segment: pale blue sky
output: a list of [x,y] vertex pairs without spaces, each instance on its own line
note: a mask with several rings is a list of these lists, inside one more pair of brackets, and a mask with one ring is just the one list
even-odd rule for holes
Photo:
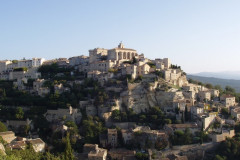
[[181,65],[184,70],[189,73],[205,71],[215,71],[240,70],[240,0],[234,0],[151,0],[69,0],[0,0],[0,59],[16,59],[36,57],[43,57],[47,59],[62,57],[68,57],[80,55],[88,55],[88,50],[98,47],[107,48],[115,48],[121,40],[126,47],[135,49],[140,53],[144,53],[146,57],[153,58],[160,58],[169,57],[174,64]]

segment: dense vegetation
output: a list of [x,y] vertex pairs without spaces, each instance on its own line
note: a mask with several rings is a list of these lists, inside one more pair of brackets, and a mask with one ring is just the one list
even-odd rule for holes
[[159,107],[153,107],[148,110],[148,111],[137,114],[131,109],[130,109],[125,112],[124,112],[117,110],[113,110],[112,114],[112,118],[111,116],[113,122],[136,122],[139,124],[148,125],[146,126],[151,126],[151,128],[162,128],[164,124],[169,124],[176,121],[175,117],[166,117],[163,112]]

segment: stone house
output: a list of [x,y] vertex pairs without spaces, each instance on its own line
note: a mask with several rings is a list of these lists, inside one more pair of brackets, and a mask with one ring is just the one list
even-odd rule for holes
[[96,49],[89,50],[89,63],[98,62],[96,61],[101,61],[101,59],[103,56],[107,56],[108,53],[106,52],[108,52],[107,49],[101,48],[94,48]]
[[240,107],[236,107],[236,108],[231,109],[231,115],[235,118],[236,118],[238,122],[240,119]]
[[200,91],[201,86],[199,85],[188,83],[190,84],[182,86],[183,90],[185,91],[189,91],[193,92],[198,93],[199,89]]
[[43,85],[45,81],[44,79],[38,79],[34,81],[33,84],[33,89],[39,96],[43,97],[49,94],[50,93],[50,89],[47,87],[43,87]]
[[33,83],[33,90],[36,91],[37,91],[41,88],[42,88],[45,81],[44,79],[36,79]]
[[174,109],[177,108],[181,111],[183,111],[184,113],[186,106],[186,101],[184,100],[176,100],[174,101],[173,102],[173,107]]
[[46,95],[50,94],[50,89],[46,87],[41,87],[43,88],[39,88],[37,92],[38,95],[42,97],[46,96]]
[[207,91],[199,91],[198,93],[198,97],[200,101],[206,101],[204,100],[210,101],[211,99],[211,92]]
[[134,160],[135,158],[135,156],[136,152],[132,150],[123,149],[119,148],[121,149],[111,149],[108,153],[111,158],[111,159],[118,160],[130,159]]
[[24,67],[29,68],[33,67],[32,66],[32,60],[28,60],[22,59],[24,60],[18,60],[17,65],[18,63],[18,68]]
[[0,61],[0,73],[7,72],[7,66],[12,63],[12,62],[8,60],[3,60],[5,61]]
[[24,131],[24,127],[26,126],[30,126],[31,129],[35,128],[34,127],[32,121],[32,120],[27,119],[25,120],[7,120],[6,122],[6,126],[10,129],[17,133],[23,132]]
[[100,148],[99,149],[98,144],[84,144],[83,149],[83,154],[87,154],[88,160],[106,160],[107,156],[107,150],[102,148]]
[[165,131],[157,130],[151,130],[150,127],[146,126],[138,126],[132,131],[134,132],[134,136],[133,137],[134,143],[139,143],[141,147],[145,147],[147,143],[149,146],[147,147],[153,148],[157,140],[162,140],[168,143],[168,136]]
[[13,141],[9,144],[8,145],[7,147],[11,149],[12,150],[22,150],[26,149],[27,145],[27,144],[31,144],[32,145],[35,152],[45,152],[46,145],[45,142],[43,142],[40,138],[32,139],[28,139],[22,138],[24,139]]
[[58,66],[63,67],[67,67],[69,64],[69,60],[66,58],[60,58],[56,59],[56,64],[57,62]]
[[69,65],[72,66],[76,66],[81,64],[88,63],[89,57],[88,56],[80,55],[82,56],[78,56],[69,58]]
[[223,130],[221,134],[215,134],[217,133],[211,134],[210,133],[210,138],[211,138],[213,142],[219,142],[227,140],[225,139],[227,138],[231,138],[235,136],[235,131],[233,130]]
[[98,149],[98,145],[96,144],[86,144],[88,143],[84,144],[83,149],[84,154],[85,153],[89,153],[91,151],[97,150]]
[[218,114],[217,112],[211,112],[206,115],[202,116],[202,120],[201,118],[202,123],[202,127],[204,131],[208,129],[212,123],[213,124],[215,122]]
[[7,145],[7,148],[10,148],[10,150],[24,150],[27,146],[26,141],[15,141],[11,142],[11,143]]
[[8,143],[10,143],[16,139],[15,133],[11,131],[8,131],[4,132],[0,132],[0,135],[3,139],[5,141]]
[[156,68],[159,69],[169,69],[171,65],[171,62],[169,58],[165,58],[161,59],[155,59]]
[[174,134],[175,131],[180,131],[178,130],[182,131],[186,131],[184,130],[188,128],[189,130],[190,128],[190,130],[193,134],[198,131],[199,131],[199,126],[198,128],[197,124],[189,123],[185,123],[187,124],[167,124],[164,126],[164,130],[168,133],[166,134]]
[[138,76],[143,76],[141,75],[149,74],[150,73],[150,69],[151,67],[147,64],[142,64],[144,65],[139,65],[137,68],[137,72]]
[[108,144],[112,146],[111,147],[115,148],[116,146],[117,148],[118,143],[117,139],[118,140],[117,136],[118,138],[117,129],[108,129],[108,134],[107,132],[108,136]]
[[212,93],[210,94],[214,97],[219,97],[219,90],[215,89],[209,89],[208,91]]
[[97,71],[104,72],[108,72],[109,69],[114,67],[116,64],[116,63],[109,60],[107,61],[101,61],[95,62],[90,64],[90,71],[99,70]]
[[135,65],[125,64],[124,66],[126,67],[122,68],[122,74],[125,75],[131,75],[132,80],[133,79],[137,78],[137,74],[138,70],[136,69],[139,68]]
[[235,101],[235,97],[230,95],[223,95],[220,97],[220,101],[224,103],[225,105],[225,107],[229,108],[231,106],[235,106],[236,102]]
[[44,141],[41,140],[43,139],[38,138],[36,139],[31,139],[27,140],[27,143],[30,143],[32,145],[35,152],[45,152],[45,149],[46,145]]
[[17,81],[13,82],[14,86],[19,90],[25,90],[26,88],[25,84],[26,84],[28,80],[26,79],[28,78],[23,78],[21,79],[17,79]]
[[92,71],[87,72],[87,78],[97,79],[98,77],[101,73],[100,71],[96,70]]
[[64,116],[65,117],[67,121],[68,120],[73,121],[77,123],[80,123],[82,116],[81,112],[77,109],[75,109],[70,106],[68,109],[63,109],[59,108],[56,110],[47,110],[47,111],[44,115],[46,119],[50,122],[56,121],[60,121],[63,120]]
[[70,92],[70,88],[66,87],[64,87],[62,83],[58,84],[55,84],[54,87],[54,92],[58,92],[60,94],[64,92]]
[[133,132],[131,130],[123,129],[121,130],[123,141],[124,139],[124,143],[127,144],[131,142],[133,138]]
[[199,116],[200,115],[204,113],[204,107],[203,106],[195,105],[197,106],[192,106],[190,110],[191,114],[191,118],[194,119],[198,118]]
[[25,78],[30,79],[37,79],[41,77],[41,73],[37,71],[37,68],[30,68],[26,71],[13,71],[9,73],[9,80],[13,80]]
[[88,160],[106,160],[107,158],[107,149],[100,148],[96,148],[98,149],[89,152],[88,155]]
[[32,58],[32,67],[40,67],[45,61],[45,59],[43,58]]

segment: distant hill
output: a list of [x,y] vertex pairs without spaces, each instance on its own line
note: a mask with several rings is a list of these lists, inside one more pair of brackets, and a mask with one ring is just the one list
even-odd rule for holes
[[223,79],[229,79],[233,80],[232,79],[236,80],[240,80],[240,71],[226,71],[222,72],[202,72],[194,74],[192,74],[190,75],[205,77],[211,77]]
[[230,86],[236,90],[236,92],[240,93],[240,80],[226,79],[225,79],[210,77],[197,76],[193,75],[187,75],[187,78],[191,78],[191,79],[199,81],[205,83],[209,83],[215,85],[221,85],[223,89],[224,88],[226,87],[224,86]]

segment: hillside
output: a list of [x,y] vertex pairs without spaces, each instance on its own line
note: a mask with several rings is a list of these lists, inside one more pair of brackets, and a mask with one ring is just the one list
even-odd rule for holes
[[223,79],[211,77],[206,77],[191,75],[187,75],[187,78],[189,78],[200,81],[204,83],[210,83],[214,85],[221,85],[223,89],[226,86],[230,86],[234,88],[237,91],[235,92],[240,92],[240,80],[227,79]]

